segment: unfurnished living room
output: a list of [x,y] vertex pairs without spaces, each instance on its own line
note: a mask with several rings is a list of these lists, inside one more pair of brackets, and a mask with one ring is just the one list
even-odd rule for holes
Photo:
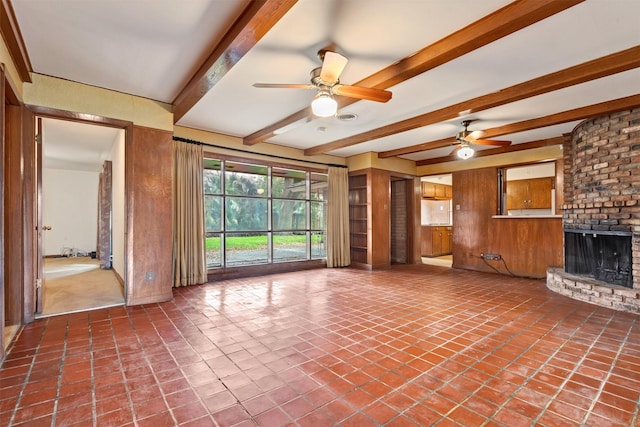
[[635,0],[150,0],[128,1],[6,0],[0,3],[2,120],[0,255],[0,426],[640,426],[640,3]]

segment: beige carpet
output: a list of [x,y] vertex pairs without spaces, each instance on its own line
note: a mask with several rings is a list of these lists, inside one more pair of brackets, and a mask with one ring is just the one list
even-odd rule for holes
[[43,317],[66,313],[82,311],[124,304],[123,290],[113,271],[100,269],[98,260],[87,257],[71,257],[69,258],[46,258],[44,264],[44,308],[42,313],[36,317]]

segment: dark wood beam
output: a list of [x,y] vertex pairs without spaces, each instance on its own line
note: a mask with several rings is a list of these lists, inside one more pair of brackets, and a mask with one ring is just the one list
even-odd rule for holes
[[2,0],[0,3],[0,31],[8,49],[9,53],[18,72],[20,79],[24,82],[32,82],[30,74],[33,70],[15,15],[13,8],[9,0]]
[[391,150],[386,151],[378,152],[378,158],[386,158],[409,154],[416,152],[424,151],[441,148],[449,146],[453,146],[456,142],[456,138],[452,136],[447,138],[427,142],[412,146],[410,147],[416,149],[416,151],[406,152],[408,147]]
[[289,10],[298,0],[256,0],[251,2],[204,63],[195,73],[173,102],[174,108],[174,123],[176,123],[222,79],[239,61]]
[[[546,18],[580,3],[585,0],[569,0],[565,1],[547,0],[517,0],[498,10],[407,57],[359,81],[355,85],[380,89],[387,89],[391,87],[452,60]],[[243,143],[247,145],[253,145],[271,138],[276,130],[310,115],[310,108],[306,108],[295,113],[290,116],[279,121],[244,138]],[[338,101],[340,109],[358,101],[357,99],[341,97]]]
[[[531,142],[518,144],[511,146],[478,151],[474,154],[474,158],[519,151],[527,150],[544,147],[558,145],[562,145],[565,137],[554,137],[547,139],[539,140]],[[427,159],[416,162],[416,166],[422,166],[460,160],[460,161],[464,161],[454,154],[442,157]]]
[[603,115],[640,107],[640,94],[636,94],[630,96],[574,109],[537,118],[506,125],[485,130],[483,134],[482,139],[506,135],[565,123],[578,120],[582,120]]
[[[640,107],[640,94],[595,104],[537,118],[498,127],[488,129],[484,131],[483,138],[488,138],[506,135],[574,121],[586,119]],[[546,140],[549,144],[548,145],[555,145],[549,141],[561,140],[558,144],[562,143],[562,137],[538,141],[534,143],[524,143],[493,149],[476,151],[473,157],[478,157],[515,151],[519,151],[546,145],[536,145]],[[455,155],[417,161],[416,166],[438,163],[446,161],[450,161],[458,159]],[[434,144],[440,141],[433,141]]]
[[[494,92],[430,112],[346,138],[310,148],[304,151],[304,155],[315,155],[373,140],[447,120],[455,119],[462,112],[469,114],[561,89],[636,68],[640,66],[640,45],[549,74]],[[424,150],[424,143],[404,148],[403,152],[395,155],[407,154]]]

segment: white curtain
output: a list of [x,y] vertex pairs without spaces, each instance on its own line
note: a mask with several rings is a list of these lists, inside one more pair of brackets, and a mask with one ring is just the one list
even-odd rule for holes
[[173,286],[178,287],[206,283],[207,277],[205,251],[204,198],[203,189],[203,149],[201,145],[197,145],[174,141],[174,221],[173,225],[174,237],[174,281]]
[[347,168],[329,167],[328,172],[329,195],[328,200],[327,237],[327,267],[344,267],[350,265],[350,244],[348,186],[348,172]]

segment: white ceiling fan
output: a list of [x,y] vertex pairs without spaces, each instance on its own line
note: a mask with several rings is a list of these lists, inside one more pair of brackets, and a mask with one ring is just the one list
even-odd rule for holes
[[352,85],[347,85],[341,84],[339,79],[348,61],[347,57],[328,49],[322,49],[317,53],[322,62],[322,66],[314,69],[311,72],[310,84],[286,84],[256,83],[252,86],[259,88],[283,88],[306,89],[315,89],[317,92],[311,105],[313,113],[317,116],[322,117],[327,117],[334,116],[337,111],[337,102],[333,99],[333,95],[337,95],[378,102],[386,102],[390,100],[392,96],[392,92],[385,90]]

